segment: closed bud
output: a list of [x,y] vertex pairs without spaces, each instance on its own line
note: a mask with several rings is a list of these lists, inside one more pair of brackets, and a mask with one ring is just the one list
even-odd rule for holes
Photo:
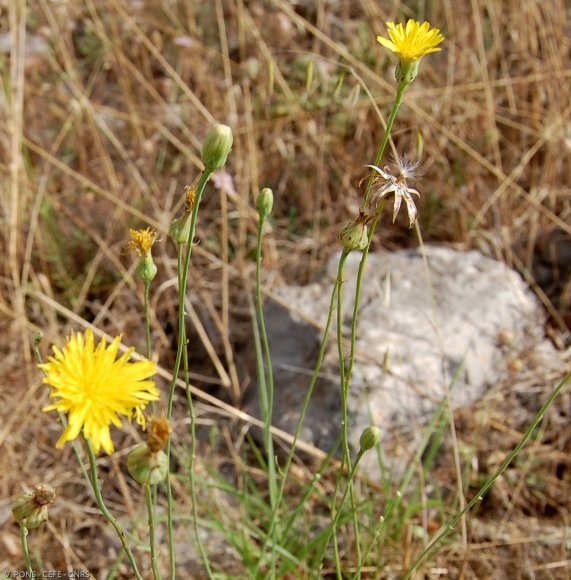
[[28,529],[33,529],[38,527],[47,521],[48,517],[48,507],[54,500],[56,495],[54,490],[49,484],[41,484],[34,489],[31,493],[23,494],[17,498],[12,507],[12,512],[17,522],[22,526]]
[[207,170],[213,171],[220,168],[225,164],[233,144],[233,135],[230,127],[220,124],[216,124],[209,132],[203,144],[202,151],[202,160]]
[[153,453],[145,442],[135,447],[129,454],[127,458],[127,468],[129,473],[135,481],[142,485],[154,485],[159,483],[166,477],[168,470],[168,462],[166,454],[161,450]]
[[190,235],[191,223],[191,213],[185,212],[182,217],[175,219],[171,224],[169,228],[169,235],[176,243],[181,244],[186,244]]
[[374,426],[365,428],[360,437],[360,447],[361,451],[365,452],[372,449],[377,446],[380,441],[381,437],[381,433],[380,429]]
[[263,188],[259,194],[256,200],[256,207],[262,221],[264,221],[272,211],[273,207],[273,203],[274,199],[273,192],[270,188]]
[[364,250],[367,246],[369,242],[368,229],[367,224],[368,218],[361,213],[358,218],[344,226],[339,235],[339,237],[345,249],[349,251],[358,250]]

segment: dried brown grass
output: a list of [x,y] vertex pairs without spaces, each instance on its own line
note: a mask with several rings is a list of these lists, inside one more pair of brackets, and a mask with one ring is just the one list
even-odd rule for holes
[[[152,296],[156,353],[166,369],[172,357],[176,299],[173,251],[167,242],[167,227],[181,201],[183,188],[198,176],[200,143],[213,119],[232,125],[236,141],[225,179],[207,190],[201,214],[188,308],[194,328],[193,379],[206,393],[199,414],[202,424],[222,424],[231,449],[235,442],[227,426],[245,419],[217,398],[236,404],[249,379],[240,359],[249,336],[248,291],[256,220],[252,201],[261,187],[270,185],[276,194],[275,215],[265,254],[268,287],[283,280],[304,284],[336,248],[338,227],[354,212],[361,194],[359,184],[382,133],[383,117],[394,93],[393,59],[372,41],[386,20],[411,16],[432,21],[447,35],[444,51],[424,60],[421,74],[407,95],[393,140],[398,152],[422,153],[425,176],[422,181],[421,226],[425,241],[480,249],[491,256],[531,268],[536,240],[555,225],[570,235],[570,9],[563,0],[489,1],[426,3],[312,2],[217,0],[213,3],[98,0],[32,3],[25,14],[20,1],[0,2],[2,46],[9,46],[0,57],[0,169],[2,196],[0,237],[5,258],[0,265],[0,377],[0,571],[22,563],[8,502],[27,485],[47,480],[60,492],[51,523],[34,535],[33,543],[44,548],[53,567],[87,567],[101,575],[117,542],[98,517],[69,450],[53,449],[58,426],[40,410],[48,396],[33,365],[30,338],[41,328],[48,344],[85,321],[138,347],[144,344],[141,316],[142,290],[133,276],[133,259],[125,252],[128,227],[154,226],[163,238],[157,256],[161,274]],[[538,443],[539,477],[560,498],[555,504],[522,486],[517,496],[504,498],[501,484],[490,501],[506,505],[498,536],[473,530],[468,551],[449,546],[436,565],[455,577],[556,578],[569,566],[569,434],[565,421],[547,421]],[[480,451],[512,445],[523,424],[512,419],[518,407],[508,384],[499,396],[506,403],[487,416],[495,437],[478,441]],[[115,457],[100,460],[115,482],[105,490],[121,517],[134,517],[138,500]],[[391,248],[417,244],[403,222],[384,225],[376,243]],[[496,529],[495,507],[484,508],[475,524]],[[564,323],[562,302],[551,309],[561,328]],[[528,473],[524,464],[513,476],[522,482]]]

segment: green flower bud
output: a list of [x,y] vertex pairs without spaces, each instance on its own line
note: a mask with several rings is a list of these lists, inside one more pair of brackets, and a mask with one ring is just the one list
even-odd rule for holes
[[185,212],[183,216],[174,220],[171,224],[169,228],[169,235],[176,243],[181,244],[187,244],[190,233],[191,225],[191,218],[192,214]]
[[155,277],[157,273],[158,269],[153,260],[151,253],[150,252],[146,255],[142,256],[137,267],[136,271],[137,273],[143,281],[148,282],[152,281]]
[[365,217],[361,215],[355,220],[345,225],[341,231],[339,237],[345,249],[349,251],[356,250],[364,250],[367,246],[369,241],[368,230]]
[[220,124],[216,124],[209,132],[203,144],[202,151],[202,160],[207,170],[213,171],[220,168],[225,164],[233,144],[233,135],[230,127]]
[[381,437],[381,433],[380,429],[374,426],[365,428],[360,437],[360,447],[361,451],[365,452],[372,449],[377,446],[380,441]]
[[272,211],[273,207],[273,203],[274,199],[273,192],[270,188],[263,188],[257,197],[256,202],[256,207],[262,221],[265,220]]
[[155,453],[151,452],[147,444],[143,443],[135,447],[129,454],[127,460],[127,465],[128,471],[135,481],[142,485],[153,485],[159,483],[166,477],[168,470],[168,463],[166,454],[161,450]]
[[48,505],[53,503],[56,494],[53,488],[47,484],[41,484],[34,489],[32,493],[23,494],[16,499],[12,507],[12,512],[17,522],[22,526],[28,529],[33,529],[38,527],[47,521],[48,517]]

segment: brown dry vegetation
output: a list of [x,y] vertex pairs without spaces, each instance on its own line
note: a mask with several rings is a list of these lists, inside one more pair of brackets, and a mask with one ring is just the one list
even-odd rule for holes
[[[48,401],[30,344],[37,330],[43,331],[42,354],[69,331],[89,324],[143,350],[142,288],[134,276],[135,260],[126,250],[129,227],[155,227],[163,238],[155,253],[160,272],[153,289],[153,322],[156,356],[165,370],[172,362],[176,313],[175,252],[167,237],[168,225],[183,201],[184,186],[195,182],[201,168],[200,143],[213,121],[231,124],[236,140],[226,171],[208,186],[201,211],[187,307],[193,326],[191,360],[194,384],[200,389],[199,423],[219,430],[218,447],[204,448],[198,461],[201,474],[236,461],[246,419],[234,411],[250,378],[243,357],[250,331],[247,295],[251,290],[256,223],[253,201],[261,187],[272,186],[277,199],[265,251],[267,290],[283,281],[305,283],[336,249],[339,226],[357,212],[365,163],[371,163],[394,92],[394,57],[374,42],[387,20],[427,19],[446,34],[444,50],[423,60],[420,75],[408,92],[393,135],[396,150],[422,156],[424,176],[421,182],[420,225],[425,243],[447,243],[463,249],[475,248],[523,269],[551,313],[550,334],[562,347],[570,312],[571,286],[565,284],[565,266],[571,271],[571,255],[535,285],[534,254],[555,226],[568,244],[571,204],[571,53],[571,9],[564,0],[486,0],[385,2],[378,0],[216,0],[212,2],[165,0],[41,0],[30,3],[2,0],[0,4],[0,174],[2,183],[0,293],[0,570],[23,567],[17,529],[10,516],[10,502],[25,486],[48,480],[60,494],[49,524],[31,536],[32,550],[41,548],[47,568],[85,568],[102,578],[117,554],[117,542],[95,508],[69,446],[62,451],[53,449],[61,427],[40,409]],[[567,578],[571,567],[569,394],[556,403],[530,447],[490,494],[468,526],[468,545],[449,543],[418,577],[513,578]],[[460,441],[469,452],[473,486],[493,470],[518,439],[549,389],[564,373],[534,368],[523,381],[497,386],[481,405],[477,430],[473,411],[457,416]],[[100,460],[110,506],[125,520],[140,518],[140,493],[124,473],[123,452]],[[369,577],[396,577],[422,545],[417,530],[438,526],[426,511],[408,521],[397,542],[387,542],[383,571],[371,569]],[[403,216],[377,231],[377,247],[394,248],[419,245]],[[213,562],[224,572],[242,574],[226,545],[211,546]],[[452,489],[455,475],[444,461],[430,486]],[[139,438],[133,427],[117,435],[118,449]],[[240,519],[222,495],[216,501],[229,522]],[[182,399],[175,434],[187,428]],[[183,577],[200,577],[189,561],[182,564]],[[187,501],[183,486],[177,492],[183,510]]]

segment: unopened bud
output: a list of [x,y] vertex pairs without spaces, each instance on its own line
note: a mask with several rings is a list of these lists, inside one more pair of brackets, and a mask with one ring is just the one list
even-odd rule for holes
[[163,450],[153,453],[145,442],[135,447],[129,454],[127,458],[127,465],[128,471],[135,481],[142,485],[154,485],[159,483],[166,477],[168,470],[168,460],[166,455]]
[[181,244],[186,244],[190,235],[191,223],[191,213],[185,212],[182,217],[175,219],[171,224],[169,228],[169,235],[176,243]]
[[273,192],[270,188],[263,188],[259,194],[256,200],[256,207],[262,221],[264,221],[272,211],[273,207],[273,203],[274,199]]
[[339,237],[345,249],[349,251],[356,250],[363,250],[367,247],[369,240],[367,222],[364,216],[362,214],[355,220],[345,225],[341,231]]
[[28,529],[33,529],[38,527],[47,521],[48,517],[48,505],[53,503],[56,494],[53,488],[47,484],[39,484],[31,493],[23,494],[17,498],[12,507],[12,512],[17,522],[22,526]]
[[207,170],[213,171],[220,168],[225,164],[233,144],[233,135],[230,127],[220,124],[216,124],[209,132],[203,144],[202,151],[202,160]]
[[381,433],[380,429],[374,426],[371,426],[364,429],[359,439],[361,451],[365,452],[372,449],[377,446],[380,441],[381,437]]

